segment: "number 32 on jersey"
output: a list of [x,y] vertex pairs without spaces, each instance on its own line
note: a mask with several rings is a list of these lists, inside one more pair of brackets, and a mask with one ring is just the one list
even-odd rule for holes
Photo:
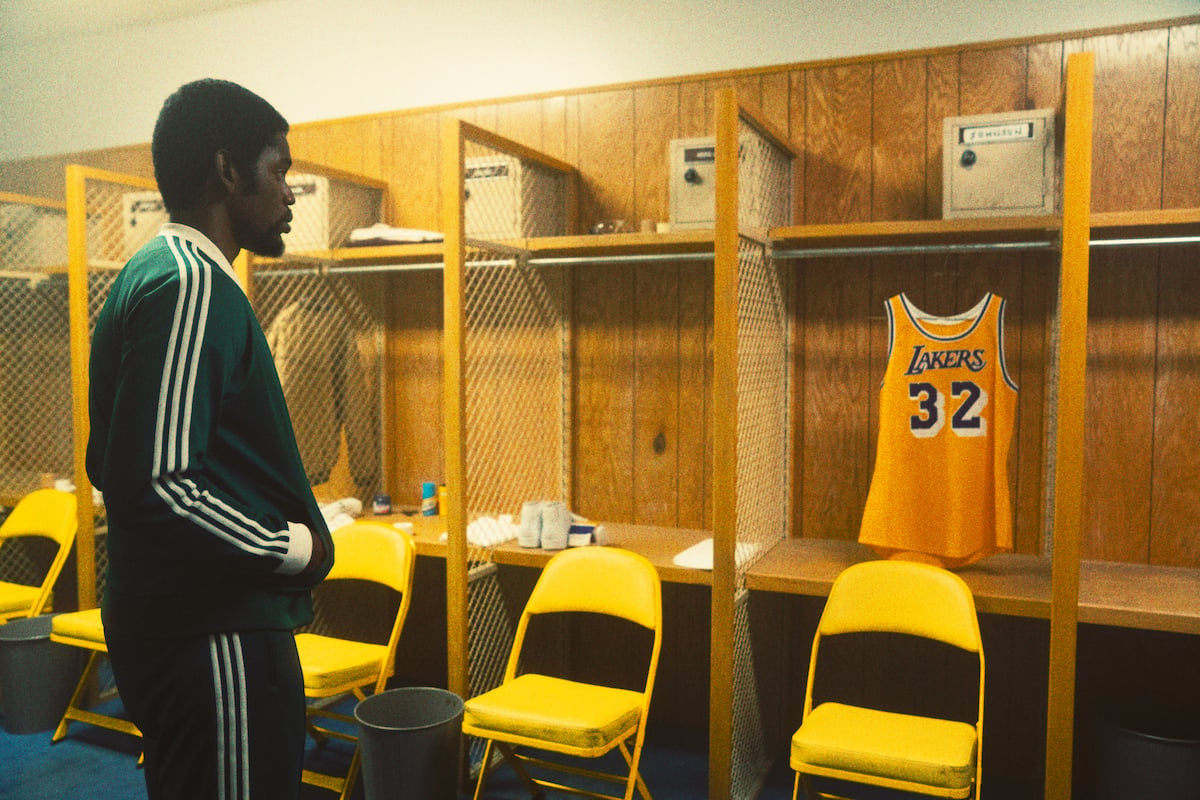
[[[950,386],[950,429],[956,435],[962,437],[981,437],[987,435],[987,421],[983,414],[989,399],[987,391],[971,380],[954,380]],[[936,436],[945,426],[947,411],[947,398],[934,384],[924,381],[909,382],[908,395],[917,405],[917,413],[909,416],[909,429],[913,436],[919,438],[930,438]]]

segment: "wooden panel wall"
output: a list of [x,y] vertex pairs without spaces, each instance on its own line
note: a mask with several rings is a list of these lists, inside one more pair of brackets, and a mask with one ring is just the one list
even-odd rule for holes
[[[668,219],[667,150],[671,138],[712,135],[713,91],[726,85],[788,137],[797,151],[795,217],[797,224],[938,218],[941,214],[941,124],[944,116],[1060,106],[1065,56],[1089,49],[1096,53],[1094,211],[1200,207],[1200,17],[1169,25],[687,78],[555,95],[297,125],[290,136],[295,156],[388,181],[391,188],[391,223],[432,229],[440,226],[438,124],[452,114],[579,166],[581,224],[620,219],[635,230],[640,221]],[[929,313],[962,311],[990,289],[1007,298],[1007,362],[1021,388],[1018,428],[1010,465],[1019,551],[1041,551],[1045,379],[1056,283],[1054,258],[1022,255],[834,259],[798,264],[794,293],[794,535],[854,538],[873,468],[878,390],[886,349],[883,301],[900,290]],[[698,527],[710,524],[711,270],[692,261],[651,266],[594,266],[575,270],[573,354],[577,460],[572,503],[582,513],[613,520]],[[1091,300],[1086,557],[1200,567],[1193,520],[1200,501],[1199,416],[1190,409],[1200,383],[1200,287],[1193,274],[1200,251],[1194,247],[1096,253]],[[419,481],[440,476],[435,350],[442,319],[436,273],[396,277],[390,360],[396,369],[398,453],[388,468],[397,502],[414,502]],[[0,166],[0,189],[61,198],[62,165],[72,159],[142,175],[150,174],[147,147],[137,147]]]

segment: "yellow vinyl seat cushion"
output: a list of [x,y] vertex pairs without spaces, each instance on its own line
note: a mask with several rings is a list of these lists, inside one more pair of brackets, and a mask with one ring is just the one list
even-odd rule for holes
[[643,710],[644,698],[642,693],[536,674],[523,674],[485,694],[467,701],[465,705],[464,722],[472,729],[541,741],[541,746],[551,748],[560,745],[584,751],[602,751],[626,732],[636,729]]
[[375,682],[388,655],[388,646],[342,639],[336,639],[308,633],[300,633],[295,636],[298,653],[303,666],[305,693],[310,697],[320,697],[345,692],[347,686]]
[[838,774],[845,771],[954,790],[969,788],[975,775],[976,753],[976,732],[973,725],[961,722],[913,716],[828,702],[813,709],[791,741],[791,765],[793,769],[815,774]]
[[11,612],[19,612],[29,608],[36,601],[41,590],[39,586],[28,586],[20,584],[0,581],[0,614],[7,614]]
[[76,640],[80,642],[92,642],[103,647],[104,643],[104,635],[100,609],[96,608],[86,610],[56,615],[52,620],[52,636]]

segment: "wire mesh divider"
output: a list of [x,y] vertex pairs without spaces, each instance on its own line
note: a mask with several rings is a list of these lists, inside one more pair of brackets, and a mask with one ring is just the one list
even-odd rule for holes
[[[61,203],[5,194],[0,195],[0,505],[10,509],[26,494],[71,474],[73,456],[70,381],[68,299],[66,289],[67,236],[65,207]],[[0,542],[0,580],[28,586],[40,585],[58,549],[48,537],[24,537]]]
[[[498,540],[479,532],[501,530],[500,539],[516,536],[514,524],[525,501],[569,501],[569,266],[531,264],[526,238],[567,234],[568,174],[520,146],[467,125],[458,127],[463,157],[462,217],[463,221],[462,320],[463,441],[466,496],[462,498],[467,536],[465,565],[448,565],[448,569],[467,569],[467,691],[472,697],[500,684],[513,641],[518,603],[507,602],[491,551]],[[482,759],[483,742],[469,742],[469,763],[476,768]]]
[[765,230],[791,223],[791,154],[742,111],[738,121],[738,193],[737,336],[736,543],[734,557],[733,657],[734,669],[730,785],[732,798],[754,798],[771,764],[767,726],[762,716],[757,681],[765,666],[757,664],[751,629],[751,610],[744,576],[753,563],[786,535],[789,509],[790,458],[789,445],[790,416],[789,273],[783,264],[771,259]]

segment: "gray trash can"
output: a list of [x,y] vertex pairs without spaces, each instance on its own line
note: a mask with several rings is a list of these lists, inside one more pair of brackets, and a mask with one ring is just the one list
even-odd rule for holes
[[8,733],[21,734],[49,731],[57,726],[82,672],[87,653],[79,649],[50,642],[52,614],[28,618],[16,619],[0,625],[0,723]]
[[354,713],[360,729],[359,743],[366,800],[456,800],[459,782],[462,746],[463,701],[456,694],[442,689],[427,687],[408,687],[385,691],[367,698],[357,705]]
[[1153,798],[1157,800],[1195,800],[1200,797],[1200,723],[1165,719],[1159,714],[1132,714],[1120,716],[1119,720],[1099,719],[1095,722],[1096,800],[1132,800],[1136,798]]

